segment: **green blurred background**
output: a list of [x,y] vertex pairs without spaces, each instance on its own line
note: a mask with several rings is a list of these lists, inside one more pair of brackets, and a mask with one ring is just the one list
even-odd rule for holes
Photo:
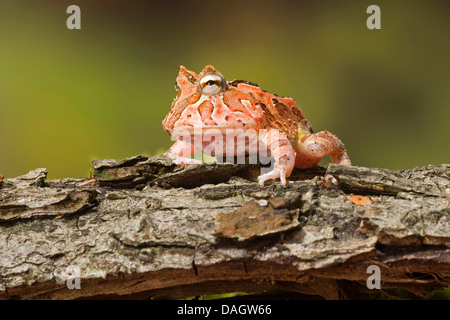
[[[29,1],[9,0],[0,4],[0,171],[6,178],[20,175],[38,167],[48,167],[49,178],[88,176],[92,159],[116,158],[120,159],[138,154],[151,155],[164,152],[173,142],[160,125],[175,95],[174,82],[180,64],[198,72],[207,64],[212,64],[222,72],[228,80],[243,79],[258,83],[264,90],[294,98],[300,105],[316,131],[327,129],[336,134],[346,145],[354,165],[395,169],[450,162],[450,92],[449,87],[450,25],[448,1],[372,1],[142,1],[53,1]],[[368,30],[366,26],[366,9],[372,3],[381,7],[382,30]],[[67,8],[72,3],[81,7],[81,30],[66,29]]]

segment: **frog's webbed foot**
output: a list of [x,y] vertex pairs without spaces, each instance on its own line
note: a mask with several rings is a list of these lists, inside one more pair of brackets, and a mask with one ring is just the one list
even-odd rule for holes
[[172,159],[172,162],[178,165],[196,164],[201,164],[203,163],[202,160],[195,159],[184,157],[180,157],[178,158]]
[[270,151],[271,156],[274,158],[275,162],[273,170],[267,173],[263,174],[258,177],[258,183],[263,187],[265,181],[280,178],[280,181],[283,186],[287,185],[286,177],[289,177],[294,167],[295,162],[296,154],[290,142],[284,133],[282,133],[275,129],[271,129],[261,140],[267,147]]
[[173,163],[180,165],[193,164],[201,164],[203,160],[189,158],[189,156],[193,154],[196,150],[194,146],[188,143],[181,140],[177,140],[164,154],[165,155],[172,159]]
[[268,180],[270,180],[280,178],[280,181],[283,186],[286,186],[287,182],[286,181],[286,168],[282,166],[277,166],[279,167],[276,167],[271,171],[265,174],[258,176],[258,181],[259,185],[264,186],[264,182]]
[[347,153],[344,144],[333,134],[327,131],[322,131],[317,133],[306,136],[299,143],[297,151],[296,167],[303,168],[308,168],[317,164],[324,156],[329,155],[333,163],[348,166],[352,165]]

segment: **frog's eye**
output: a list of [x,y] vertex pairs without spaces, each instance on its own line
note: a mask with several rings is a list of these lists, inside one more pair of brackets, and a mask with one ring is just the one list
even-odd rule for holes
[[218,74],[207,74],[201,78],[198,84],[199,87],[202,93],[208,95],[214,95],[218,94],[224,90],[226,86],[226,82],[223,76]]

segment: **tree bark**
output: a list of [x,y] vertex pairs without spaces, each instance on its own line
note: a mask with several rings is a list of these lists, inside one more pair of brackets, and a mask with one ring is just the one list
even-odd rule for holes
[[410,170],[392,171],[383,169],[333,165],[294,171],[286,188],[275,181],[261,187],[255,181],[260,169],[257,165],[211,164],[177,166],[164,156],[149,157],[137,156],[120,161],[110,160],[94,161],[92,172],[94,179],[65,179],[46,181],[46,169],[36,169],[23,176],[11,179],[0,177],[0,299],[41,299],[142,298],[175,299],[210,293],[243,292],[260,293],[270,290],[280,290],[327,299],[356,299],[363,292],[376,292],[368,288],[379,270],[381,291],[391,288],[401,288],[422,296],[430,292],[450,285],[450,165],[430,166]]

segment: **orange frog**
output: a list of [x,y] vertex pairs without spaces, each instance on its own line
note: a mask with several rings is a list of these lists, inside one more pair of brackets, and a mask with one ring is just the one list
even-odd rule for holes
[[[263,151],[275,160],[272,170],[258,177],[259,184],[263,185],[266,180],[280,178],[281,184],[286,185],[286,177],[289,177],[294,167],[307,168],[315,166],[324,156],[329,155],[333,163],[344,165],[352,165],[343,144],[335,135],[327,131],[313,133],[311,126],[300,108],[292,98],[279,96],[264,91],[256,84],[242,80],[226,81],[222,74],[208,64],[199,75],[181,66],[176,82],[177,95],[163,123],[164,129],[173,137],[178,139],[165,154],[178,164],[191,164],[202,162],[189,157],[198,149],[213,156],[236,156]],[[246,135],[246,139],[226,139],[229,130]],[[223,133],[223,141],[218,145],[217,135]],[[211,148],[211,140],[216,140],[215,148]],[[239,146],[236,141],[244,141],[243,146]],[[257,135],[245,134],[250,131]]]

